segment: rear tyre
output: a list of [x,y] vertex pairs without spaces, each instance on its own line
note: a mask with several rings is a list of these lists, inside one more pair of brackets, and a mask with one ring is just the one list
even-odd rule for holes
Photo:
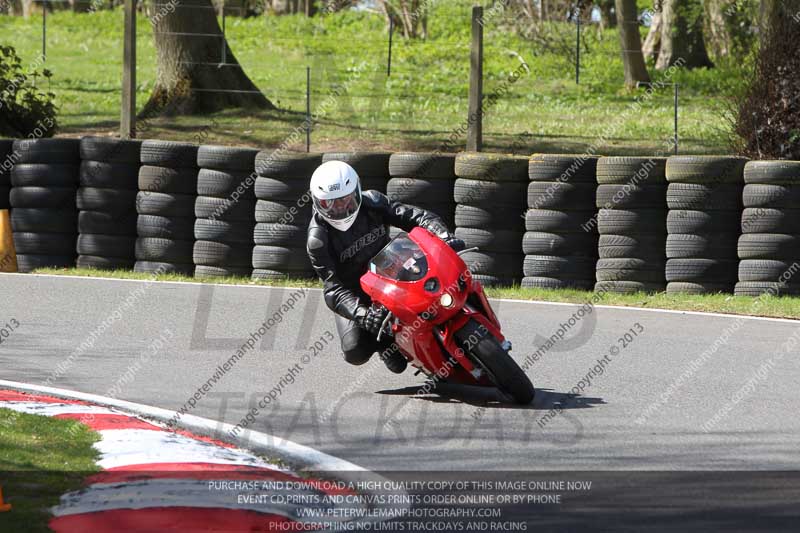
[[469,339],[478,337],[481,326],[472,319],[456,335],[458,339],[467,350],[465,350],[478,366],[484,369],[497,387],[511,396],[517,404],[526,405],[533,401],[535,393],[534,387],[525,373],[491,334],[476,341]]

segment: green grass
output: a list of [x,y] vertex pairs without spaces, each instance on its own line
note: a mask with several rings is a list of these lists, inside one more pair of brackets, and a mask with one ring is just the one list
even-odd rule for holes
[[[736,296],[728,294],[700,295],[676,295],[663,293],[649,294],[644,293],[626,294],[605,293],[596,304],[630,307],[725,313],[780,318],[800,319],[800,298],[792,297],[773,297],[767,296],[759,298]],[[239,277],[208,279],[204,280],[182,275],[170,274],[161,275],[154,278],[148,274],[122,270],[108,271],[81,268],[61,269],[37,269],[35,273],[59,275],[164,281],[201,282],[223,284],[266,286],[321,287],[321,283],[316,280],[305,279],[273,280],[255,280]],[[516,287],[509,288],[486,288],[489,297],[555,302],[584,303],[592,300],[594,293],[588,291],[536,289]]]
[[[469,65],[469,1],[435,2],[427,41],[395,39],[391,77],[386,78],[387,37],[384,19],[377,14],[349,11],[323,17],[273,16],[227,18],[227,36],[232,50],[253,81],[281,110],[272,112],[223,112],[208,116],[157,118],[143,123],[139,136],[264,147],[277,146],[304,120],[306,66],[312,66],[312,109],[316,112],[334,87],[350,77],[355,66],[364,65],[363,72],[352,80],[347,94],[337,98],[312,134],[312,149],[435,149],[465,120]],[[600,154],[653,153],[661,150],[672,133],[673,110],[671,89],[661,90],[636,113],[628,110],[639,93],[622,90],[622,67],[616,30],[600,32],[594,25],[584,32],[586,47],[582,52],[582,84],[574,83],[574,67],[566,56],[539,49],[497,20],[485,26],[485,94],[499,88],[523,58],[532,71],[511,86],[508,94],[487,111],[484,123],[485,150],[525,152],[577,152],[594,145]],[[57,96],[63,134],[110,133],[118,128],[122,50],[122,10],[81,14],[61,11],[48,15],[47,67],[55,74],[49,86]],[[681,85],[681,150],[686,153],[727,152],[730,129],[723,112],[744,77],[745,67],[722,59],[716,69],[679,72],[675,78]],[[28,18],[0,16],[0,41],[15,46],[26,64],[34,62],[41,51],[41,17]],[[138,21],[137,100],[141,109],[153,86],[156,68],[151,24],[141,15]],[[571,36],[570,25],[558,30]],[[304,136],[292,148],[303,148]],[[651,69],[654,79],[664,76]],[[607,140],[596,141],[606,131]]]
[[11,531],[40,532],[50,531],[47,525],[50,518],[49,508],[58,504],[61,495],[80,488],[85,475],[99,470],[96,465],[97,453],[91,445],[99,439],[99,435],[77,421],[20,413],[0,408],[0,480],[5,502],[13,505],[9,512],[0,513],[0,531]]

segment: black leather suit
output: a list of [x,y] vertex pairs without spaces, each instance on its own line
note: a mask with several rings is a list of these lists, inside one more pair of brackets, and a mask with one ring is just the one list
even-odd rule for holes
[[447,231],[447,227],[437,215],[425,210],[390,200],[378,191],[363,191],[361,208],[351,228],[343,232],[334,228],[315,212],[309,225],[307,244],[307,250],[314,269],[324,284],[323,290],[326,303],[336,315],[336,325],[346,361],[356,365],[364,364],[375,352],[389,348],[392,339],[377,341],[375,336],[360,328],[354,320],[354,314],[359,305],[370,305],[370,300],[360,287],[360,278],[368,269],[369,262],[389,241],[389,224],[408,232],[418,225],[438,235]]

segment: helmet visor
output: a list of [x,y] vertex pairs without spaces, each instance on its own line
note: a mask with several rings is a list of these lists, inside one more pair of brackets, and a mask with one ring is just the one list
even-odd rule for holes
[[360,187],[357,187],[353,192],[343,197],[327,200],[314,198],[315,205],[320,214],[332,220],[342,220],[347,218],[357,212],[360,206],[361,198]]

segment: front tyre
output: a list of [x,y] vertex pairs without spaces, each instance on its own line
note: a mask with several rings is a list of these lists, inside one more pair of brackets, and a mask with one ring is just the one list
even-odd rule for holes
[[498,388],[512,397],[515,403],[526,405],[533,401],[535,393],[534,387],[526,374],[493,336],[487,333],[481,336],[478,332],[486,330],[475,321],[471,320],[460,332],[458,336],[462,342],[462,346],[474,362],[488,374],[490,379]]

